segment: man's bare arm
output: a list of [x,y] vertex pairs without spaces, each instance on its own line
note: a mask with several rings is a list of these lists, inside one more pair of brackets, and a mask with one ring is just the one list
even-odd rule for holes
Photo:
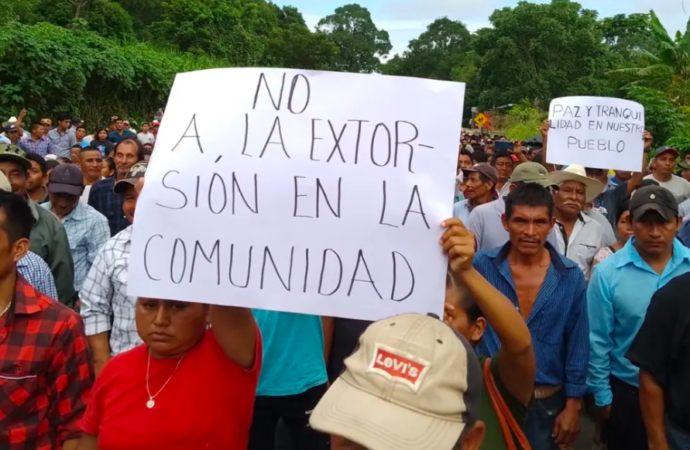
[[663,390],[656,382],[650,374],[644,370],[640,370],[639,382],[640,384],[640,404],[643,418],[648,437],[648,442],[650,450],[669,450],[665,429],[664,417],[665,415],[664,395]]
[[443,248],[448,254],[453,275],[473,296],[487,321],[493,328],[501,342],[499,365],[501,379],[508,390],[525,405],[529,404],[533,394],[536,371],[536,361],[530,332],[523,318],[511,302],[482,276],[472,265],[475,248],[473,233],[467,230],[459,219],[448,219],[443,224],[447,229],[442,238]]

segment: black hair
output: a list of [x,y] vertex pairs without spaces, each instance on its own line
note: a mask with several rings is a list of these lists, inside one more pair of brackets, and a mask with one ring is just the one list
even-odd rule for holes
[[106,164],[108,166],[109,170],[114,172],[116,170],[116,166],[113,158],[108,156],[104,160],[104,164]]
[[9,245],[14,245],[19,239],[29,239],[34,222],[34,218],[30,208],[25,200],[19,196],[10,192],[0,191],[0,208],[6,217],[2,223],[2,228],[8,236]]
[[84,129],[85,132],[86,130],[86,129],[83,125],[79,125],[78,127],[77,125],[77,129]]
[[44,176],[46,174],[48,170],[48,166],[46,161],[42,156],[35,153],[29,153],[25,154],[25,158],[38,164]]
[[464,148],[462,148],[459,153],[459,155],[469,156],[471,160],[472,155],[469,151]]
[[512,164],[512,159],[510,153],[507,151],[502,149],[496,151],[493,156],[492,159],[491,165],[495,167],[497,159],[500,158],[508,158]]
[[81,148],[80,153],[80,154],[85,152],[94,151],[101,153],[101,151],[97,148],[93,146],[88,146]]
[[539,152],[535,154],[531,160],[531,162],[537,163],[543,165],[543,159],[542,154],[543,153]]
[[34,121],[32,124],[31,129],[32,130],[37,127],[40,126],[45,126],[42,122],[38,121]]
[[71,120],[71,124],[75,126],[77,126],[81,124],[82,120],[80,118],[76,117],[72,117]]
[[114,153],[116,154],[118,149],[122,144],[126,143],[135,145],[137,149],[137,161],[143,161],[144,159],[144,151],[143,146],[139,141],[138,139],[128,138],[122,140],[115,146]]
[[82,145],[76,144],[72,146],[71,145],[71,149],[78,148],[81,150],[82,147],[80,146]]
[[469,321],[473,324],[480,318],[484,318],[484,313],[478,306],[475,298],[464,285],[457,284],[451,274],[450,269],[447,273],[446,283],[447,287],[452,287],[459,292],[460,304],[455,306],[461,307],[466,313]]
[[62,113],[57,115],[57,122],[61,122],[66,120],[70,120],[71,122],[72,118],[71,115],[67,113]]
[[619,204],[618,209],[616,215],[615,222],[616,226],[620,220],[622,216],[625,212],[630,210],[630,200],[626,199]]
[[471,154],[471,159],[475,161],[477,163],[486,163],[488,160],[488,156],[483,152],[479,151],[475,151],[475,152]]
[[100,128],[96,130],[96,131],[93,135],[94,139],[96,140],[100,140],[98,136],[102,130],[106,132],[106,139],[108,139],[109,132],[107,128]]
[[57,160],[59,162],[65,163],[67,164],[71,164],[72,162],[70,158],[62,157],[58,157]]
[[505,199],[505,212],[506,218],[510,219],[513,213],[514,206],[521,206],[538,207],[542,206],[547,208],[549,217],[553,217],[554,211],[554,202],[552,194],[547,188],[535,183],[525,183],[516,187]]

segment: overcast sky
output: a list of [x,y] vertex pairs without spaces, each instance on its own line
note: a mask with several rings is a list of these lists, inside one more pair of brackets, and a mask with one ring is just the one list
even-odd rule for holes
[[[497,8],[517,5],[517,0],[333,0],[276,0],[277,4],[294,6],[299,9],[310,27],[314,27],[319,19],[333,12],[336,7],[355,1],[369,10],[378,26],[389,32],[394,52],[402,52],[406,47],[408,42],[423,32],[428,24],[437,18],[446,16],[454,20],[461,20],[472,31],[489,25],[488,16]],[[684,30],[690,11],[690,0],[580,0],[580,4],[587,8],[598,10],[601,18],[621,13],[648,12],[653,8],[669,31],[673,33],[680,29]],[[548,3],[549,0],[531,0],[538,3]]]

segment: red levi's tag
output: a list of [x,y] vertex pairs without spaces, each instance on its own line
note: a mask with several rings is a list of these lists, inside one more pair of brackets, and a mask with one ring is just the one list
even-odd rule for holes
[[374,358],[369,371],[382,375],[392,381],[400,382],[406,385],[416,392],[423,377],[429,367],[429,363],[419,358],[412,359],[409,357],[401,355],[402,352],[396,352],[392,349],[382,348],[383,346],[377,345],[375,349]]

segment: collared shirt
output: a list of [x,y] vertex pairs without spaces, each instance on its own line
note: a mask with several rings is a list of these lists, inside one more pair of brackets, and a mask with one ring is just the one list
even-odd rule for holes
[[127,295],[128,268],[131,244],[132,225],[109,240],[103,247],[97,256],[90,270],[80,293],[81,305],[80,312],[84,321],[86,335],[91,336],[110,331],[110,344],[111,354],[115,355],[129,350],[142,343],[136,328],[135,318],[136,298]]
[[678,205],[679,212],[679,216],[685,218],[689,216],[690,216],[690,199],[689,199],[682,202]]
[[75,134],[69,130],[65,131],[62,135],[58,132],[57,128],[51,130],[47,133],[47,137],[51,142],[58,157],[70,158],[71,147],[77,143],[77,140]]
[[113,189],[115,182],[115,175],[95,183],[91,188],[88,204],[106,217],[109,224],[111,237],[115,235],[130,225],[123,211],[123,196],[113,193]]
[[123,140],[128,139],[137,139],[137,135],[129,130],[123,130],[122,134],[115,130],[109,133],[109,140],[114,144],[116,144]]
[[587,383],[594,395],[596,404],[602,406],[611,404],[612,396],[609,379],[612,375],[633,386],[638,386],[639,369],[631,364],[625,355],[644,321],[647,309],[654,293],[674,278],[690,271],[690,249],[685,248],[677,239],[673,245],[673,256],[660,276],[641,257],[634,245],[635,239],[631,238],[625,247],[595,267],[588,288],[588,313],[590,320],[590,351]]
[[[536,384],[547,386],[565,385],[566,397],[582,397],[586,391],[587,360],[589,351],[586,287],[583,274],[575,263],[559,255],[553,247],[547,243],[546,247],[551,257],[551,262],[538,295],[526,323],[531,333],[537,363]],[[502,293],[519,309],[519,302],[513,276],[507,258],[512,243],[489,251],[476,253],[474,267],[490,283]],[[490,325],[487,329],[478,347],[478,351],[485,356],[492,356],[499,352],[502,343]]]
[[[61,220],[67,234],[74,264],[74,287],[76,291],[80,291],[89,270],[102,246],[110,239],[110,231],[107,220],[104,216],[90,206],[77,203],[76,208]],[[40,205],[47,210],[51,212],[51,202]]]
[[[476,208],[483,205],[478,205],[471,199],[466,198],[454,204],[453,217],[461,220],[464,224],[468,223],[471,212]],[[492,202],[499,198],[498,192],[494,190],[492,193]]]
[[34,153],[44,157],[49,154],[56,154],[55,148],[50,140],[46,136],[42,136],[37,142],[29,134],[27,138],[21,139],[18,142],[18,146],[28,153]]
[[30,237],[30,250],[43,258],[50,268],[53,275],[58,292],[58,300],[62,303],[74,308],[77,301],[77,294],[74,288],[74,267],[68,239],[64,226],[55,215],[39,206],[34,202],[28,199],[28,204],[35,220]]
[[31,285],[37,290],[43,294],[53,299],[58,300],[58,295],[54,279],[49,267],[43,259],[33,252],[29,251],[23,258],[18,261],[16,267],[18,271],[27,281]]
[[[477,250],[490,250],[505,245],[509,240],[509,235],[503,226],[501,218],[505,211],[505,202],[504,196],[492,202],[478,206],[470,213],[468,221],[465,224],[470,231],[474,234],[477,246]],[[547,238],[547,242],[555,247],[557,243],[556,229],[554,228]]]
[[567,235],[565,228],[561,223],[557,222],[554,228],[558,231],[557,235],[557,248],[559,253],[576,262],[586,277],[590,270],[594,256],[602,247],[607,246],[602,227],[597,221],[585,214],[580,214],[569,237]]
[[81,435],[78,425],[85,410],[93,381],[93,367],[81,320],[78,314],[37,291],[18,273],[13,301],[8,311],[0,320],[0,448],[35,450],[59,450],[66,439],[77,439]]

